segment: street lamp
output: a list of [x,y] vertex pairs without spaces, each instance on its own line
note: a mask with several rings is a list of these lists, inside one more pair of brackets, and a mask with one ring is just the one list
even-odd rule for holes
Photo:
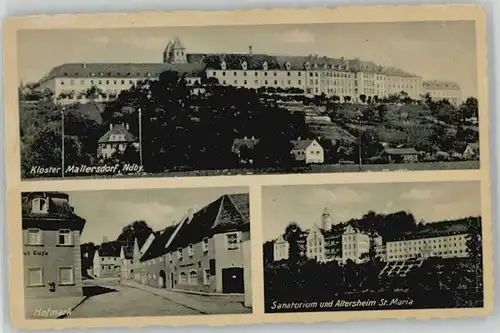
[[[362,171],[362,151],[361,142],[362,136],[361,125],[358,131],[358,161],[359,171]],[[361,121],[362,114],[360,110],[358,110],[358,114],[357,118],[358,122],[358,125],[360,125]]]
[[66,109],[67,108],[63,107],[61,109],[61,118],[62,122],[61,127],[62,127],[61,144],[61,153],[62,179],[64,179],[65,171],[65,123],[64,125],[65,121],[64,113]]
[[139,149],[140,165],[143,166],[142,147],[142,112],[141,108],[138,108],[138,114],[139,132]]

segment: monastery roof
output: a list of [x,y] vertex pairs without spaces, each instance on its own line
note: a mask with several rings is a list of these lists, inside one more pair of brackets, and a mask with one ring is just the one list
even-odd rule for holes
[[39,82],[43,82],[53,78],[94,78],[98,79],[115,78],[158,78],[161,73],[167,71],[174,71],[187,74],[198,74],[202,72],[205,66],[203,64],[193,63],[166,64],[162,63],[67,63],[55,67]]
[[[122,125],[118,124],[119,125],[115,125],[99,139],[98,143],[124,142],[136,142],[137,140],[133,134]],[[124,136],[124,140],[113,140],[113,135],[122,135]]]
[[428,80],[422,82],[423,86],[424,89],[435,90],[460,90],[460,86],[457,83],[449,81]]
[[232,231],[246,231],[250,229],[249,208],[249,196],[247,192],[240,194],[234,194],[224,195],[204,207],[192,215],[192,217],[185,220],[180,227],[177,234],[168,247],[167,251],[170,251],[185,247],[190,244],[198,243],[205,238],[209,238],[218,233],[222,233]]

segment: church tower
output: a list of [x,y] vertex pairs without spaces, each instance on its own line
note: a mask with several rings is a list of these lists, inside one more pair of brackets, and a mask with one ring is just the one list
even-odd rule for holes
[[187,56],[186,49],[180,40],[179,37],[175,37],[174,40],[169,42],[166,47],[163,53],[163,63],[187,63]]
[[321,217],[321,228],[324,230],[329,230],[332,228],[332,224],[333,224],[331,216],[327,208],[325,206],[325,209]]

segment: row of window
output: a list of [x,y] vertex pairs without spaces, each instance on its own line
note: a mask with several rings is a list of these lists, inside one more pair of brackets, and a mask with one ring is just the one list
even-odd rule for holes
[[[31,228],[27,230],[27,238],[26,245],[44,245],[43,238],[43,232],[41,229]],[[67,229],[59,229],[58,232],[58,245],[67,245],[65,246],[73,245],[73,239],[71,230]]]
[[[197,284],[199,284],[197,271],[193,270],[188,273],[182,272],[179,275],[179,284],[199,285]],[[209,285],[210,283],[210,277],[211,277],[209,269],[204,269],[203,272],[203,284],[205,285]]]
[[[236,251],[240,250],[240,239],[238,233],[229,233],[225,235],[226,237],[226,249],[229,251]],[[182,247],[175,252],[175,254],[169,253],[166,254],[166,260],[172,263],[173,261],[173,257],[176,256],[179,261],[182,261],[184,257],[184,252]],[[208,253],[208,238],[202,239],[202,250],[205,255]],[[186,249],[188,257],[191,258],[194,256],[194,245],[190,244]],[[156,259],[152,259],[140,265],[143,267],[149,266],[156,263]],[[163,257],[159,257],[159,261],[163,261]]]
[[[398,248],[390,249],[390,251],[397,252],[418,251],[425,249],[425,245],[423,246],[411,246],[403,248]],[[463,247],[466,245],[464,244],[454,243],[452,244],[442,244],[434,244],[429,246],[429,247],[434,249],[441,248],[453,247],[454,248],[459,247]]]
[[446,237],[434,238],[424,239],[412,240],[400,242],[393,242],[387,243],[388,248],[389,247],[401,247],[406,246],[409,244],[416,244],[437,243],[441,243],[461,241],[462,243],[466,241],[464,235],[460,236],[454,236]]
[[[109,85],[111,84],[116,85],[133,85],[138,80],[118,80],[114,79],[116,80],[90,80],[90,84],[92,85],[96,83],[100,85],[104,84]],[[86,80],[82,79],[78,80],[71,79],[66,81],[65,80],[60,80],[60,82],[61,86],[66,84],[66,82],[70,85],[75,85],[79,83],[80,85],[84,85],[86,84]]]
[[[464,255],[468,252],[467,251],[462,249],[463,250],[456,250],[442,251],[432,252],[432,255],[444,256],[459,255]],[[390,254],[389,259],[399,259],[418,258],[422,257],[425,255],[422,253],[414,253],[412,254],[395,255],[391,255]]]
[[[44,271],[42,267],[31,267],[27,269],[27,286],[31,287],[44,286]],[[70,266],[66,267],[58,267],[58,279],[57,283],[60,285],[74,285],[74,271],[73,267]]]

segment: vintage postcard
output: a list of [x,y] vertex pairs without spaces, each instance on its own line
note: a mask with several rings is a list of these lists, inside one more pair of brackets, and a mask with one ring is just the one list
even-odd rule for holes
[[9,18],[4,26],[5,138],[11,296],[11,317],[16,327],[27,329],[165,325],[222,325],[258,323],[342,321],[362,319],[485,316],[492,310],[492,273],[488,87],[487,82],[485,17],[477,5],[444,5],[438,6],[386,6],[230,11],[38,16]]

